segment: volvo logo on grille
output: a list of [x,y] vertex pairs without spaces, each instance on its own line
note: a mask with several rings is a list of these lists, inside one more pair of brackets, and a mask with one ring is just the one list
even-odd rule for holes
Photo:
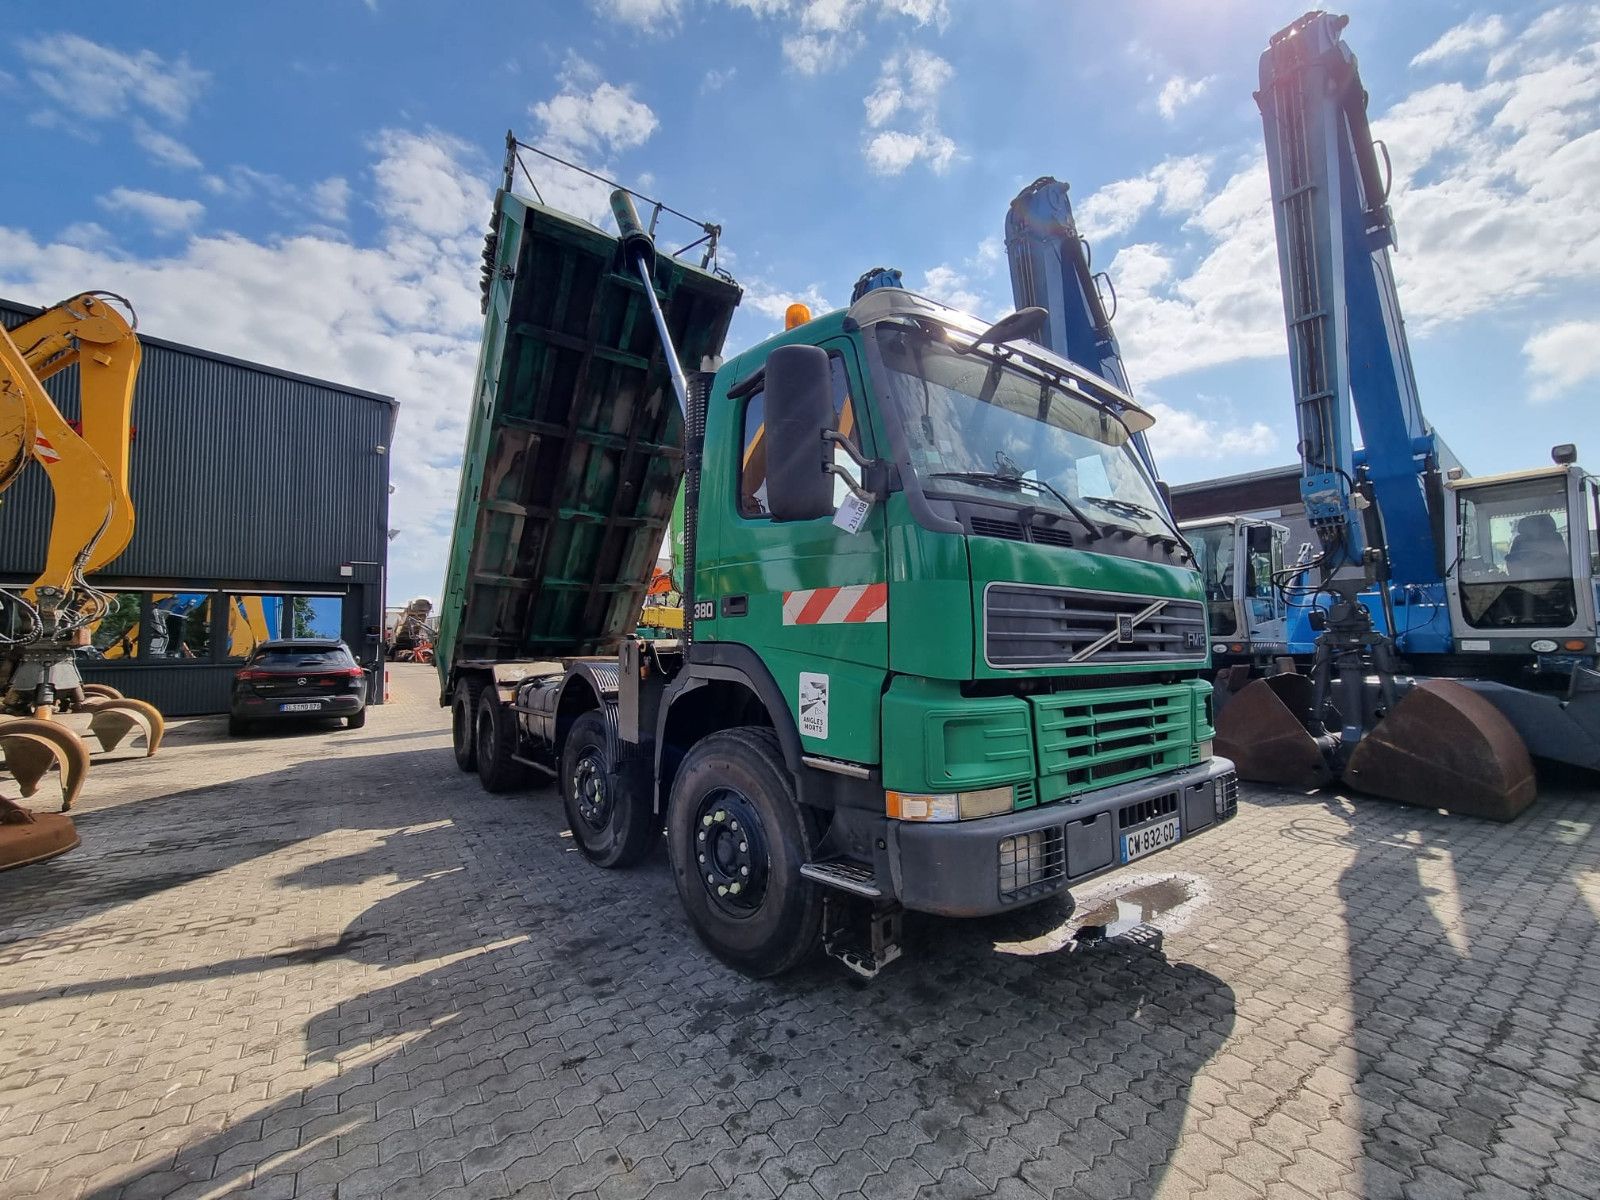
[[1166,608],[1169,602],[1165,600],[1157,600],[1133,614],[1117,613],[1115,626],[1102,636],[1072,655],[1069,661],[1074,662],[1084,661],[1114,643],[1120,645],[1134,645],[1134,631],[1137,626],[1155,616]]
[[1134,615],[1123,613],[1117,615],[1117,641],[1119,645],[1132,645],[1134,640]]

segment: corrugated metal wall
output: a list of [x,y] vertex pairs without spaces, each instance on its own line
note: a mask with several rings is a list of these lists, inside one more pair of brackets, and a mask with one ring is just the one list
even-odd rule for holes
[[[379,639],[368,631],[381,628],[388,520],[389,449],[396,406],[389,398],[146,337],[134,401],[130,488],[137,508],[135,535],[126,551],[91,579],[102,586],[217,591],[233,588],[344,594],[343,635],[362,662],[381,671]],[[176,715],[225,711],[233,667],[219,663],[154,662],[113,667],[83,663],[86,678],[101,680]],[[45,472],[30,467],[0,499],[0,580],[30,582],[43,563],[54,500]],[[77,416],[74,368],[49,381],[46,387],[69,420]],[[0,322],[13,329],[38,311],[0,298]]]
[[[134,403],[131,489],[137,508],[136,532],[126,552],[104,569],[104,575],[342,583],[337,568],[351,561],[385,560],[388,468],[387,449],[394,406],[388,399],[276,372],[146,338]],[[43,562],[52,505],[51,490],[43,472],[28,469],[0,502],[0,574],[28,574]],[[77,417],[74,369],[50,381],[47,388],[69,419]],[[0,320],[14,327],[33,312],[0,299]]]

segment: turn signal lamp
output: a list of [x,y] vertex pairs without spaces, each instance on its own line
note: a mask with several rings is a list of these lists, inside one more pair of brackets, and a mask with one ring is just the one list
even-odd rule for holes
[[1564,648],[1569,651],[1582,651],[1586,649],[1586,643],[1580,639],[1569,639],[1564,644]]
[[1001,814],[1012,810],[1014,803],[1014,787],[1007,786],[955,793],[929,794],[908,793],[886,791],[886,811],[890,819],[925,822],[951,822]]
[[791,330],[810,321],[812,317],[809,307],[802,303],[797,302],[789,305],[785,312],[785,330]]

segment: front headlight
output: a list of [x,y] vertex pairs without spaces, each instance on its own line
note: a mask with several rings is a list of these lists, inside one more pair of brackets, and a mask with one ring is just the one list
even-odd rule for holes
[[949,822],[979,818],[1009,812],[1014,806],[1014,786],[1006,786],[952,793],[928,794],[886,791],[886,812],[891,819],[925,822]]

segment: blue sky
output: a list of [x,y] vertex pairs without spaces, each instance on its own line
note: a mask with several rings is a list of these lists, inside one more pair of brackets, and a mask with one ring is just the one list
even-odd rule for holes
[[[129,294],[147,332],[397,395],[404,402],[394,458],[393,598],[438,591],[478,332],[477,255],[508,127],[724,226],[725,263],[748,289],[729,344],[737,349],[775,330],[788,300],[838,306],[863,268],[897,264],[912,286],[990,316],[1011,306],[1001,235],[1005,207],[1021,186],[1046,173],[1070,181],[1079,218],[1120,293],[1117,325],[1136,394],[1159,414],[1154,438],[1166,477],[1179,481],[1291,462],[1295,442],[1258,116],[1251,98],[1259,50],[1303,6],[1262,0],[1138,0],[1125,4],[1032,0],[591,0],[587,3],[447,5],[396,0],[326,0],[318,4],[112,6],[82,35],[55,4],[13,3],[0,59],[12,170],[0,178],[0,295],[43,304],[91,286]],[[1395,171],[1396,265],[1425,411],[1474,474],[1542,464],[1552,443],[1587,439],[1600,369],[1600,5],[1356,2],[1341,7]],[[536,169],[547,198],[597,218],[604,191]]]

